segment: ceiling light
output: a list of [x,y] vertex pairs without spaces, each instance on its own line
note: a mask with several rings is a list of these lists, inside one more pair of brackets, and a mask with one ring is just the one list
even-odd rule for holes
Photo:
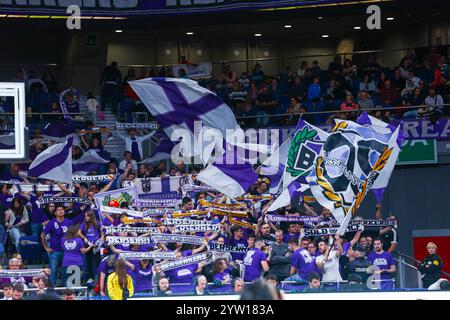
[[323,17],[321,16],[319,16],[318,19],[323,19]]
[[386,18],[386,20],[390,21],[394,20],[394,17],[390,17]]
[[257,33],[253,35],[256,37],[261,37],[262,35],[263,34]]
[[321,36],[323,37],[321,38],[328,38],[330,36],[326,34],[325,34]]
[[285,25],[284,28],[292,28],[292,25]]
[[194,35],[194,32],[186,32],[186,35]]
[[116,33],[122,33],[124,31],[122,30],[115,30]]
[[354,28],[355,30],[359,30],[362,28],[359,26],[355,26]]

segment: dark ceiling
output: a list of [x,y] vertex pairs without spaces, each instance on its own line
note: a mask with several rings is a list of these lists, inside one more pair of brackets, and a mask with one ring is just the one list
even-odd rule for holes
[[[276,10],[267,12],[257,11],[244,11],[215,14],[205,14],[158,17],[145,17],[131,18],[124,20],[82,20],[82,31],[90,31],[113,32],[117,29],[123,30],[122,37],[129,33],[162,36],[184,36],[187,31],[195,32],[192,37],[209,37],[213,36],[236,37],[253,37],[255,33],[261,33],[265,37],[287,37],[306,38],[317,37],[323,34],[327,34],[332,38],[338,38],[358,33],[371,32],[366,27],[366,9],[369,4],[355,4],[351,5],[287,10]],[[450,1],[444,0],[411,1],[397,0],[384,2],[373,2],[381,7],[382,21],[382,30],[377,32],[387,32],[405,26],[437,19],[449,19]],[[11,30],[58,32],[69,32],[65,26],[65,20],[0,18],[0,27],[2,31]],[[293,26],[288,29],[283,28],[286,23]],[[387,21],[386,17],[394,17],[394,21]],[[360,26],[361,30],[354,30],[354,26]]]

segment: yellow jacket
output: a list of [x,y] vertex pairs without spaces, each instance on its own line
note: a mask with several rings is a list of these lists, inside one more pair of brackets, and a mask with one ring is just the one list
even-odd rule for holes
[[[116,274],[115,271],[108,276],[107,281],[107,291],[109,296],[111,300],[123,300],[123,291],[120,286],[119,283],[119,278]],[[133,297],[134,291],[133,281],[130,275],[127,275],[127,286],[129,293],[129,297]]]

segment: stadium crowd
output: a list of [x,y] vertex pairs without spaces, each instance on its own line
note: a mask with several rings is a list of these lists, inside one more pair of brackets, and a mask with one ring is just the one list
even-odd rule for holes
[[[360,223],[358,229],[347,232],[343,238],[332,235],[305,235],[307,230],[318,230],[336,226],[330,211],[302,198],[295,199],[291,205],[270,213],[266,210],[274,200],[267,196],[271,180],[261,175],[240,202],[230,204],[224,195],[212,190],[203,191],[195,176],[202,168],[179,163],[169,168],[164,160],[154,165],[139,163],[143,159],[142,144],[151,137],[131,128],[125,137],[126,147],[123,159],[112,159],[91,173],[95,175],[108,175],[108,181],[78,182],[73,189],[58,183],[59,191],[20,191],[14,183],[34,182],[21,174],[45,147],[41,130],[34,130],[29,163],[3,165],[0,201],[0,254],[8,258],[5,270],[18,271],[10,274],[0,272],[4,299],[21,299],[26,288],[35,288],[31,295],[39,296],[52,288],[70,286],[75,265],[80,271],[79,286],[87,285],[93,294],[120,300],[141,293],[163,296],[176,293],[203,294],[240,292],[247,284],[261,277],[280,288],[282,280],[289,285],[285,290],[296,291],[334,290],[338,287],[364,290],[369,282],[376,288],[391,289],[395,287],[396,268],[392,254],[397,246],[397,217],[382,220],[381,204],[377,204],[374,220],[387,223],[371,226]],[[382,68],[371,54],[365,66],[356,66],[348,59],[342,62],[339,56],[324,71],[315,60],[311,67],[304,61],[296,72],[289,68],[275,76],[266,76],[260,64],[256,64],[252,73],[238,75],[227,66],[219,78],[200,82],[228,103],[238,117],[258,116],[254,118],[240,118],[242,126],[295,125],[302,112],[328,111],[322,114],[305,114],[303,118],[313,123],[327,122],[335,118],[354,119],[360,110],[375,109],[371,114],[385,121],[398,117],[428,117],[436,120],[447,112],[442,106],[450,98],[448,89],[450,72],[448,57],[432,50],[421,60],[410,50],[396,69]],[[139,233],[122,229],[128,226],[126,210],[140,210],[128,200],[113,204],[120,212],[102,212],[93,198],[96,194],[119,189],[142,178],[190,175],[194,186],[199,188],[184,194],[176,210],[189,214],[191,220],[210,226],[210,231],[176,232],[176,225],[166,222],[172,218],[168,210],[153,222],[137,222],[131,227],[151,227],[153,231],[140,236],[150,238],[155,234],[201,236],[203,244],[194,245],[180,241],[164,243],[152,240],[144,244],[108,244],[106,236],[137,237]],[[102,92],[100,102],[89,92],[87,103],[90,116],[80,115],[79,92],[73,89],[64,96],[66,106],[79,126],[77,133],[78,143],[72,147],[74,160],[90,150],[102,153],[112,133],[107,130],[94,130],[96,124],[101,125],[104,110],[109,107],[125,121],[128,114],[145,109],[125,81],[157,75],[144,69],[138,77],[132,68],[123,80],[117,64],[113,63],[104,70],[101,78]],[[26,81],[30,122],[57,122],[64,126],[59,101],[60,88],[56,79],[47,72],[40,78],[32,71],[27,74],[22,70],[16,73],[15,81]],[[439,279],[442,262],[432,258],[432,266],[423,265],[421,271],[427,275],[424,284],[431,285]],[[88,203],[40,203],[41,197],[75,197],[88,199]],[[159,258],[123,259],[120,255],[127,252],[159,252]],[[49,265],[48,269],[39,270],[39,274],[27,273],[27,264],[31,264],[30,252],[38,252],[35,263]],[[179,267],[166,269],[167,263],[174,260],[188,261]],[[74,299],[75,291],[69,289],[64,292],[64,299]],[[394,109],[406,105],[423,106],[415,110]],[[200,260],[184,259],[202,254],[209,253]],[[2,121],[6,129],[12,118],[4,116]],[[2,111],[9,112],[8,101],[3,100]],[[431,256],[436,254],[436,245],[429,244]],[[227,214],[215,214],[218,208],[226,208]],[[161,69],[158,76],[170,76],[165,69]],[[204,207],[203,202],[207,202],[208,214],[201,213]],[[271,220],[271,215],[282,216],[279,221]],[[117,227],[108,234],[106,227]],[[43,184],[53,185],[53,181],[45,180]],[[161,254],[168,253],[169,262]],[[283,117],[268,117],[282,113]],[[37,113],[56,113],[43,115]]]

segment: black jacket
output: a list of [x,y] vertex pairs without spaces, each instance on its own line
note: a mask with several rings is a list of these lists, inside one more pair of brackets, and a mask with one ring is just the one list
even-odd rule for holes
[[284,277],[289,276],[291,263],[291,255],[285,256],[289,252],[287,243],[283,243],[279,245],[275,243],[271,244],[272,249],[272,253],[270,263],[270,269],[269,273],[273,275]]
[[422,280],[424,289],[428,287],[432,284],[439,280],[442,270],[442,259],[438,255],[434,254],[432,255],[428,255],[418,267],[419,271],[423,274]]

